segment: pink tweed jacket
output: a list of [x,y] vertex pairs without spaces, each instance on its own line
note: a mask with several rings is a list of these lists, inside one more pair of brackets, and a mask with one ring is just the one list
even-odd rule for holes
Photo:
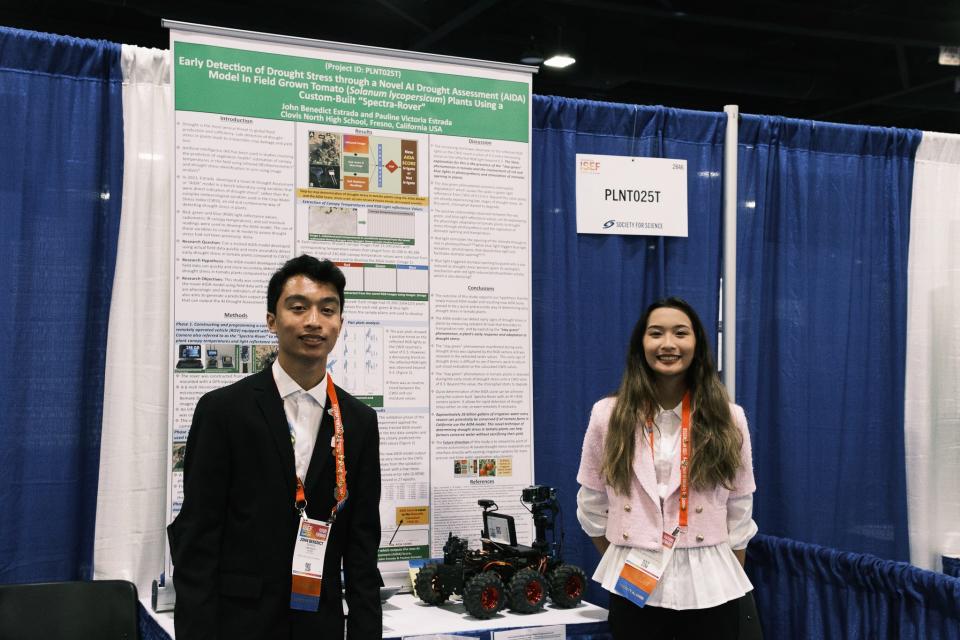
[[[602,455],[610,417],[615,403],[615,398],[609,397],[599,401],[594,405],[585,437],[577,480],[583,486],[596,491],[605,491],[609,500],[606,538],[614,545],[654,549],[659,548],[662,531],[672,531],[679,521],[679,494],[680,480],[679,447],[669,483],[669,494],[664,503],[662,513],[653,462],[643,427],[637,427],[633,467],[634,473],[629,496],[618,495],[611,486],[607,486],[601,474]],[[730,408],[735,422],[743,437],[741,452],[741,466],[735,479],[733,492],[719,485],[711,491],[698,491],[691,488],[688,510],[688,530],[678,541],[680,547],[712,546],[728,540],[727,519],[727,502],[729,498],[753,493],[756,488],[753,472],[750,439],[745,415],[741,407],[731,403]]]

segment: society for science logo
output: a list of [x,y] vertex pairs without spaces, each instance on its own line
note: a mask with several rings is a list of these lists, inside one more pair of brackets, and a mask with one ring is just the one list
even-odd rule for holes
[[658,231],[663,229],[663,223],[659,222],[635,221],[627,221],[612,219],[610,219],[602,223],[602,228],[605,230],[616,227],[618,229],[637,229]]

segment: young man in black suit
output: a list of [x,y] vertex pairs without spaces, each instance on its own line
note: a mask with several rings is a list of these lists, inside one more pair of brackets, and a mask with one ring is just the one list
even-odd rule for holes
[[[342,418],[346,498],[338,503],[334,427],[325,366],[342,327],[345,277],[333,263],[304,255],[289,261],[273,276],[268,287],[267,326],[278,338],[279,354],[273,366],[200,398],[187,441],[184,471],[184,499],[180,513],[168,529],[174,568],[176,637],[180,640],[207,638],[238,639],[343,639],[344,631],[340,570],[342,561],[349,615],[346,623],[348,639],[381,638],[382,625],[377,554],[380,538],[379,500],[380,490],[377,413],[338,387],[334,387]],[[291,609],[292,562],[300,518],[296,503],[298,476],[305,490],[307,517],[327,521],[337,509],[327,546],[318,611]]]

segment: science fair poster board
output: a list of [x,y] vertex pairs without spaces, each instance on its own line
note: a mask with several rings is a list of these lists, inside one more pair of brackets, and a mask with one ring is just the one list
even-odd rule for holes
[[[288,258],[305,253],[337,262],[347,277],[344,324],[327,366],[336,383],[378,411],[382,482],[380,559],[386,572],[405,569],[407,560],[437,556],[450,531],[477,542],[481,521],[477,498],[494,499],[504,511],[521,515],[520,490],[533,481],[531,325],[530,174],[531,68],[165,22],[171,30],[174,102],[172,347],[170,520],[182,505],[182,460],[195,404],[202,394],[269,367],[277,355],[276,339],[265,329],[266,285],[273,272]],[[519,539],[533,539],[530,519],[517,517]]]
[[687,182],[687,164],[685,159],[674,159],[583,154],[576,154],[577,232],[613,235],[637,235],[687,237],[688,233]]

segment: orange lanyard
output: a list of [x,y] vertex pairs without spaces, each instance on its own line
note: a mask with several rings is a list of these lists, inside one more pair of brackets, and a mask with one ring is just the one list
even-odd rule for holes
[[[346,479],[344,448],[344,432],[342,418],[332,376],[327,373],[327,393],[331,406],[331,412],[334,422],[334,452],[336,471],[336,483],[334,494],[336,501],[331,510],[330,523],[334,522],[339,511],[344,507],[348,495]],[[304,485],[298,474],[296,478],[297,484],[295,508],[300,512],[302,517],[306,517],[305,510],[307,503]]]
[[[679,525],[682,529],[687,527],[688,486],[690,447],[689,439],[691,410],[690,403],[690,394],[688,390],[684,395],[682,400],[681,421],[681,449],[680,472],[680,498]],[[648,421],[647,428],[652,459],[655,465],[654,442],[654,435],[652,423]]]

